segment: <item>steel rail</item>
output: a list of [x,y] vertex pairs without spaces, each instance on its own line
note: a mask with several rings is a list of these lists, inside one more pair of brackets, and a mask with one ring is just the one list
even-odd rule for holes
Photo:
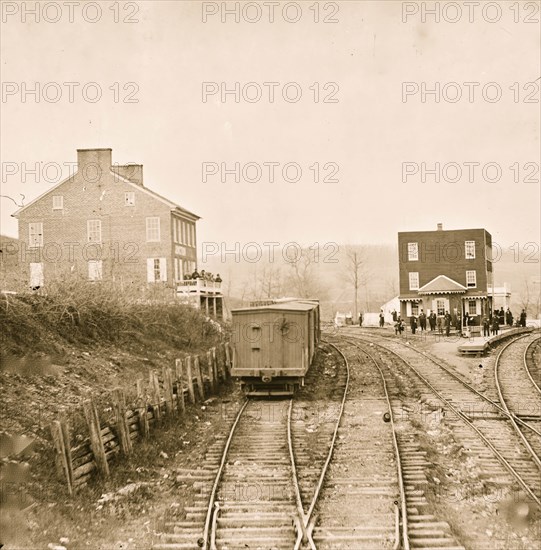
[[467,416],[458,409],[448,400],[422,375],[406,360],[397,353],[384,346],[374,342],[368,342],[385,350],[395,356],[411,370],[443,403],[460,418],[462,419],[464,423],[474,430],[485,444],[490,448],[498,459],[508,470],[512,475],[537,504],[541,507],[541,501],[537,495],[532,491],[530,487],[508,461],[483,433],[479,430]]
[[541,460],[534,450],[518,425],[514,418],[515,415],[509,409],[503,394],[498,375],[501,356],[508,347],[516,341],[514,340],[502,346],[497,356],[494,367],[494,373],[495,383],[499,399],[505,409],[509,414],[509,419],[514,429],[522,440],[524,445],[530,454],[532,458],[541,471]]
[[[390,422],[392,429],[393,446],[396,460],[398,481],[400,498],[400,507],[402,515],[402,546],[404,550],[410,550],[408,527],[407,505],[400,452],[395,426],[394,415],[385,377],[383,371],[374,357],[367,351],[354,341],[346,340],[346,341],[362,351],[372,362],[378,370],[380,374],[390,417]],[[396,543],[399,543],[400,537],[397,537]],[[397,510],[400,509],[396,505]]]
[[236,429],[241,417],[249,402],[246,398],[238,413],[232,426],[227,440],[225,444],[220,463],[213,485],[209,499],[203,537],[203,550],[208,550],[209,546],[209,532],[212,531],[210,539],[215,540],[215,536],[216,522],[213,521],[213,515],[216,507],[214,506],[218,487],[223,471],[228,452]]
[[541,394],[541,389],[538,384],[537,384],[533,378],[529,368],[527,359],[528,351],[535,345],[539,345],[540,340],[541,342],[541,337],[540,337],[530,343],[526,349],[524,353],[523,362],[524,360],[524,367],[529,378],[533,385],[540,394]]
[[[504,407],[503,407],[480,392],[468,382],[445,365],[429,354],[423,351],[410,346],[407,346],[401,342],[396,342],[408,349],[414,351],[427,359],[431,361],[442,369],[461,384],[470,390],[486,402],[490,404],[506,417],[510,418],[512,415],[518,423],[529,429],[541,437],[541,432],[526,421],[523,420],[511,412],[506,411]],[[355,335],[349,335],[347,336],[366,343],[372,343],[384,349],[402,359],[397,353],[385,346],[379,343],[361,338]],[[516,342],[518,340],[530,336],[530,333],[524,335],[522,334],[513,339],[510,343]]]

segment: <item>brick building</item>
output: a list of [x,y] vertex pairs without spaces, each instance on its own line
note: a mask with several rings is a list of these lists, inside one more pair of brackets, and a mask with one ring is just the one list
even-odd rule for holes
[[[170,288],[174,294],[193,299],[209,310],[208,291],[194,281],[193,285],[184,283],[184,275],[196,270],[196,222],[201,218],[144,186],[142,165],[112,165],[112,149],[78,149],[77,154],[78,167],[75,173],[13,214],[18,219],[21,253],[31,287],[47,287],[48,281],[62,277],[79,277],[92,281],[113,281],[123,288],[132,287],[140,290],[151,285],[159,285]],[[216,301],[210,304],[212,313],[216,313]],[[211,294],[216,295],[213,288]]]
[[484,316],[488,316],[492,308],[492,299],[490,289],[493,283],[492,250],[492,236],[484,229],[444,230],[439,223],[436,231],[398,232],[400,302],[401,316],[405,318],[417,315],[422,308],[426,314],[433,311],[438,315],[444,315],[447,311],[453,316],[455,324],[468,313],[472,324],[479,325]]

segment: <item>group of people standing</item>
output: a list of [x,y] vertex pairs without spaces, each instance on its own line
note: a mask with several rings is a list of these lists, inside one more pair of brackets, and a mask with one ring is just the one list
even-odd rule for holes
[[[509,308],[504,312],[503,306],[498,310],[494,310],[493,314],[484,318],[482,323],[483,329],[483,336],[498,335],[499,333],[500,327],[505,325],[512,327],[514,322],[514,318]],[[527,315],[525,309],[522,309],[519,318],[516,323],[516,327],[526,327]]]
[[211,273],[203,270],[199,273],[196,268],[193,273],[184,275],[184,280],[196,280],[200,279],[205,281],[218,282],[222,282],[222,280],[219,273],[215,276]]

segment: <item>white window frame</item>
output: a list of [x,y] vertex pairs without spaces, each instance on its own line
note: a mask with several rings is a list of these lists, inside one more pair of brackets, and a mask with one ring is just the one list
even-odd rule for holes
[[[154,216],[152,217],[146,217],[146,242],[161,242],[161,223],[160,217]],[[156,224],[153,227],[152,224]]]
[[408,242],[408,261],[418,261],[419,258],[418,253],[418,243],[416,242]]
[[29,248],[39,248],[43,247],[43,222],[29,222]]
[[476,258],[475,241],[465,241],[465,259],[474,259]]
[[466,287],[469,288],[475,288],[477,287],[476,274],[476,270],[467,270],[466,273]]
[[136,205],[135,204],[135,192],[131,191],[129,191],[124,193],[124,205],[128,207]]
[[103,280],[103,260],[88,260],[88,279],[91,281],[99,281]]
[[[469,316],[476,315],[477,315],[477,300],[473,299],[469,299],[471,300],[468,300],[468,309],[467,309]],[[472,313],[472,305],[474,310]]]
[[[409,290],[418,290],[419,288],[419,272],[409,272],[408,276],[409,280]],[[416,283],[414,279],[412,282],[412,276],[416,276]]]
[[52,198],[52,210],[63,210],[63,195],[53,195]]
[[437,316],[444,315],[447,310],[448,304],[447,306],[447,301],[444,299],[436,299],[436,312]]
[[167,282],[167,262],[165,257],[160,257],[154,258],[147,258],[147,282],[150,283],[163,282]]
[[91,243],[95,243],[102,244],[102,227],[101,220],[92,219],[94,220],[87,220],[87,242]]

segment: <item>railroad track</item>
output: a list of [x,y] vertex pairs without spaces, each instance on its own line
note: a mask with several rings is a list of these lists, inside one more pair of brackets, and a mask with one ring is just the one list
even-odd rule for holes
[[538,338],[530,343],[524,354],[524,363],[527,374],[534,386],[541,392],[541,338]]
[[376,346],[383,353],[397,360],[418,378],[422,383],[422,400],[432,410],[440,409],[452,413],[446,417],[453,427],[453,431],[459,438],[468,452],[478,460],[482,470],[492,482],[509,486],[509,473],[514,483],[513,491],[519,488],[525,492],[530,501],[541,507],[541,479],[537,453],[524,444],[524,440],[518,435],[514,424],[520,425],[522,430],[533,431],[538,437],[541,433],[532,423],[514,414],[505,407],[496,396],[496,388],[489,388],[486,396],[444,364],[427,353],[396,341],[386,340],[384,345],[372,340],[367,340],[351,334],[354,339]]
[[425,452],[421,449],[414,433],[407,429],[407,422],[402,418],[404,405],[394,379],[373,350],[349,339],[341,339],[336,343],[343,354],[351,358],[354,375],[350,391],[351,398],[346,407],[345,418],[340,428],[343,439],[339,439],[317,511],[318,523],[314,531],[314,539],[320,549],[338,549],[413,548],[465,550],[452,534],[450,525],[433,514],[425,494],[428,483],[426,468],[429,464]]

